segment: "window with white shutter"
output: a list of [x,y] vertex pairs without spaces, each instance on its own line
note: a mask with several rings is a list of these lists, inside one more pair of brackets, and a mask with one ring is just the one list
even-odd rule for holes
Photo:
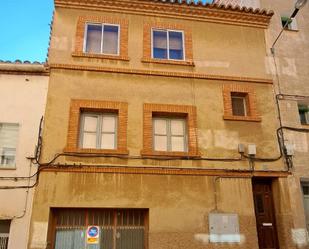
[[0,123],[0,167],[15,167],[16,153],[16,149],[18,136],[19,126],[18,124],[10,123]]
[[81,126],[80,137],[80,147],[87,149],[117,149],[117,123],[118,115],[113,113],[82,113],[81,118],[81,123],[80,128]]

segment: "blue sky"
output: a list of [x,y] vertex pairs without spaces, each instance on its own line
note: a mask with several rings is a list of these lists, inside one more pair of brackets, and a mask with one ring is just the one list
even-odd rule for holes
[[24,60],[44,62],[46,59],[50,28],[49,27],[51,20],[53,9],[53,0],[2,0],[0,8],[0,60],[9,60],[13,61],[17,59]]
[[[53,0],[2,0],[0,8],[0,60],[7,60],[14,61],[18,59],[24,61],[24,60],[44,62],[46,59],[49,39],[50,25],[53,9]],[[202,0],[208,2],[211,0]]]

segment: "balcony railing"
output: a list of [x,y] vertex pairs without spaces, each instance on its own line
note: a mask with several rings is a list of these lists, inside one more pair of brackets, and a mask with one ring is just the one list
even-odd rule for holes
[[0,233],[0,249],[6,249],[8,248],[8,244],[9,234],[7,233]]

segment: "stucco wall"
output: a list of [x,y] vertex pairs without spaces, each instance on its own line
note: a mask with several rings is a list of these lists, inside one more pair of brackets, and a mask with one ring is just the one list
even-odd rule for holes
[[[293,95],[308,96],[306,97],[284,97],[280,101],[280,106],[283,125],[292,127],[309,129],[308,125],[301,126],[298,112],[297,101],[303,101],[309,103],[309,73],[308,69],[309,63],[308,55],[309,51],[309,34],[308,30],[309,20],[309,8],[308,3],[304,8],[300,10],[296,17],[298,29],[294,31],[285,30],[275,46],[274,59],[268,50],[269,69],[272,73],[276,83],[275,85],[278,93]],[[309,169],[308,159],[309,143],[309,133],[290,131],[285,131],[285,142],[294,145],[295,154],[293,158],[293,175],[289,179],[291,195],[294,197],[292,201],[294,221],[293,219],[294,226],[299,232],[299,248],[309,248],[303,204],[303,196],[300,182],[309,179],[308,169]],[[274,10],[275,14],[272,19],[269,30],[267,32],[267,46],[269,49],[282,28],[280,15],[290,16],[294,9],[294,5],[295,1],[267,1],[261,0],[261,6],[265,8],[270,8]],[[276,66],[274,63],[275,58]]]
[[[16,162],[16,168],[7,170],[0,168],[0,173],[1,177],[9,177],[28,176],[36,172],[37,166],[31,165],[30,161],[25,157],[33,156],[37,139],[40,119],[44,112],[48,82],[48,76],[9,75],[0,73],[0,122],[9,123],[19,123],[19,129]],[[33,195],[33,189],[3,190],[0,189],[0,219],[12,219],[10,230],[9,245],[8,249],[21,249],[26,248],[28,240],[30,219]],[[19,181],[14,181],[0,180],[0,186],[15,186],[33,184],[33,179],[29,184],[27,180]]]

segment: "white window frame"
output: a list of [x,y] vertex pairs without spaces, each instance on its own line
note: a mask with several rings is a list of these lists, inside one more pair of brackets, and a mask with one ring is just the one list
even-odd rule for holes
[[[167,127],[166,126],[167,132],[166,136],[167,138],[167,150],[163,152],[188,152],[188,134],[187,119],[183,118],[163,117],[157,116],[159,117],[153,117],[152,120],[152,132],[153,142],[152,146],[154,151],[158,151],[155,148],[155,136],[159,136],[161,135],[159,134],[156,135],[155,130],[155,120],[162,120],[166,121]],[[179,135],[172,135],[171,128],[171,121],[173,120],[179,120],[183,122],[184,124],[184,134],[183,136]],[[184,137],[184,151],[173,151],[172,148],[172,137]]]
[[[99,54],[114,56],[119,56],[120,54],[120,42],[121,28],[119,24],[101,23],[95,23],[87,22],[85,26],[84,37],[84,41],[83,52],[89,54],[87,53],[92,54],[86,51],[87,45],[88,27],[90,25],[97,26],[101,26],[102,31],[101,40],[101,50]],[[114,54],[103,53],[104,41],[103,39],[104,35],[104,26],[111,26],[118,27],[118,41],[117,52],[118,53]]]
[[235,116],[237,115],[234,115],[233,110],[233,100],[234,98],[238,99],[242,99],[243,104],[244,108],[244,116],[248,116],[247,110],[247,106],[246,97],[238,96],[233,96],[231,93],[232,108],[232,112],[233,116]]
[[[0,122],[0,126],[2,124],[12,125],[16,125],[18,128],[18,133],[16,138],[17,142],[16,143],[15,148],[11,148],[5,147],[0,148],[0,169],[14,169],[16,168],[16,164],[18,149],[18,144],[20,128],[20,124],[18,123],[12,123],[4,122]],[[1,157],[5,154],[2,154],[5,149],[9,150],[14,149],[15,149],[14,162],[13,164],[1,164],[2,159]]]
[[[163,60],[180,61],[185,61],[185,34],[183,30],[164,29],[156,28],[151,28],[151,58],[154,59]],[[167,32],[167,57],[166,59],[160,58],[156,58],[154,57],[153,36],[154,31],[163,31]],[[169,47],[169,37],[168,33],[170,32],[175,32],[182,33],[182,41],[183,55],[183,59],[170,59],[169,52],[170,48]]]
[[[79,142],[79,147],[82,149],[93,149],[95,148],[87,148],[83,147],[84,129],[85,117],[89,117],[89,116],[98,118],[97,120],[96,141],[96,147],[95,149],[104,150],[108,150],[110,149],[101,148],[102,142],[102,138],[101,134],[114,134],[114,148],[111,150],[115,150],[117,149],[118,133],[118,114],[116,113],[110,113],[106,112],[101,113],[93,112],[85,112],[81,113],[80,121]],[[102,128],[103,118],[105,116],[111,116],[115,117],[115,131],[113,132],[102,132]]]

